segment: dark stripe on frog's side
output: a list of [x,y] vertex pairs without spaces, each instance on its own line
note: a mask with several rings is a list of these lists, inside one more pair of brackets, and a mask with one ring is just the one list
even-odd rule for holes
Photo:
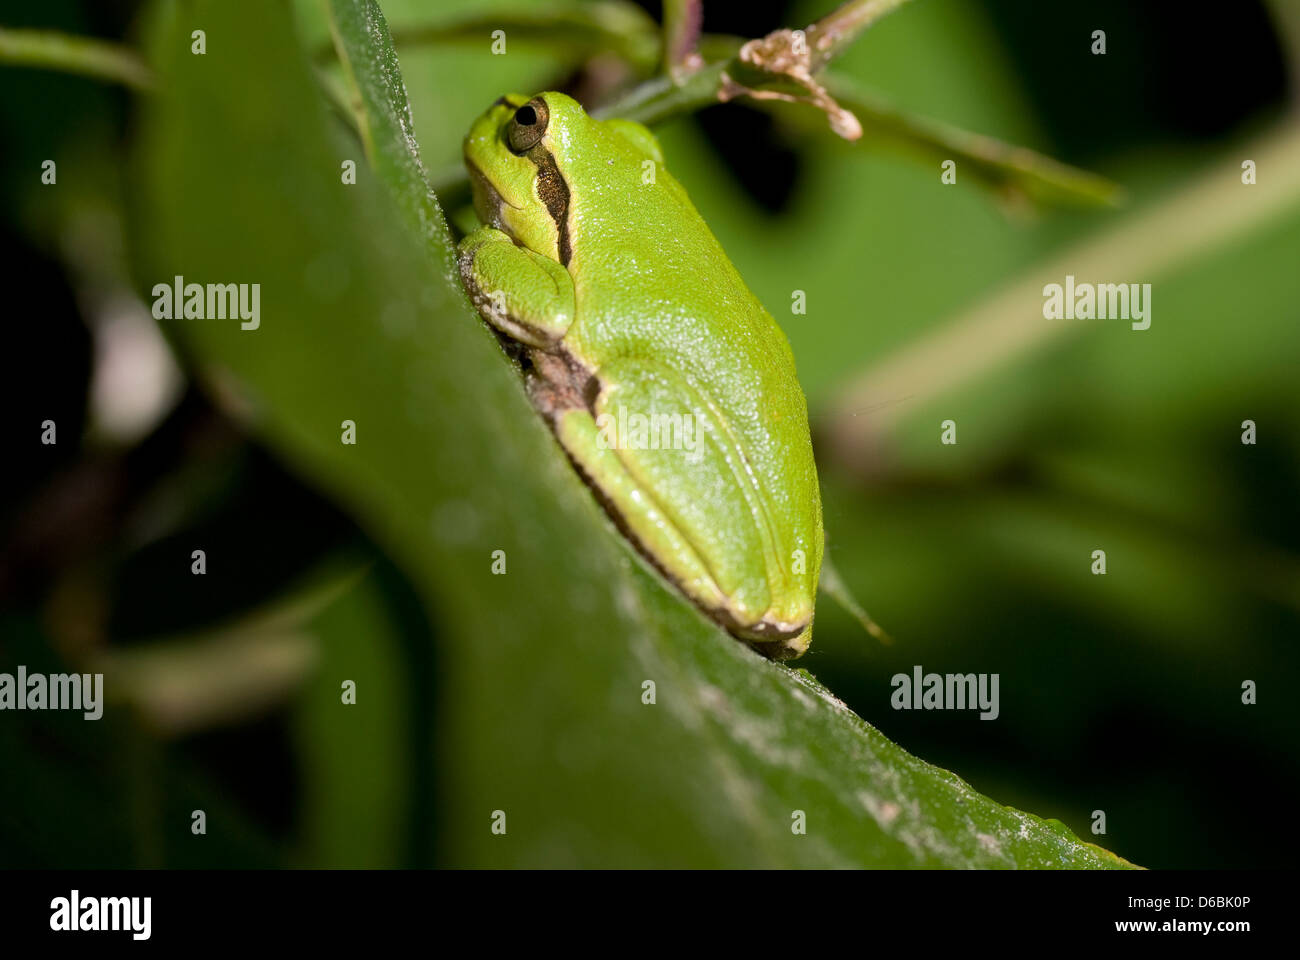
[[568,223],[570,191],[551,153],[539,143],[524,155],[538,168],[537,191],[557,227],[559,262],[567,268],[571,255],[571,247]]

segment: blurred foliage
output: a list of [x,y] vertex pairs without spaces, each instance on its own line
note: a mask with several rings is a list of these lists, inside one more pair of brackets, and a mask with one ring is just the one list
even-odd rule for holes
[[[64,0],[25,25],[128,40],[148,51],[166,94],[149,104],[78,78],[0,67],[4,237],[16,273],[45,289],[50,323],[16,325],[14,429],[58,418],[61,445],[21,456],[7,479],[0,668],[94,662],[246,637],[255,610],[312,647],[286,699],[249,703],[215,727],[166,729],[145,698],[93,725],[57,713],[0,724],[0,753],[20,788],[0,805],[0,858],[16,864],[483,865],[1082,865],[1107,859],[1059,827],[999,806],[889,741],[954,771],[980,791],[1089,835],[1091,811],[1107,811],[1105,846],[1144,866],[1277,866],[1292,859],[1271,804],[1297,788],[1296,709],[1282,683],[1297,667],[1300,457],[1299,202],[1281,195],[1272,214],[1155,276],[1097,278],[1156,281],[1152,329],[1095,320],[1033,350],[1018,350],[960,389],[862,413],[870,470],[819,443],[831,557],[896,645],[870,643],[849,616],[823,600],[806,675],[762,662],[681,605],[617,538],[525,403],[512,372],[447,275],[447,234],[410,189],[417,169],[393,146],[394,73],[367,70],[364,4],[333,3],[353,71],[324,65],[324,83],[361,93],[372,164],[342,188],[338,163],[362,149],[312,78],[318,50],[332,46],[326,5],[310,0],[240,16],[240,4],[157,5],[139,17]],[[659,127],[671,168],[791,340],[821,441],[839,418],[846,384],[928,334],[939,334],[1009,283],[1061,281],[1039,272],[1084,241],[1101,243],[1199,175],[1288,128],[1282,40],[1253,4],[1217,37],[1216,58],[1157,39],[1180,10],[1138,17],[1125,3],[1038,5],[1010,0],[924,0],[879,23],[835,67],[900,107],[1091,167],[1127,188],[1127,210],[1013,215],[964,181],[942,188],[935,163],[835,142],[790,109],[716,108]],[[140,441],[78,440],[101,319],[171,274],[262,282],[263,329],[179,322],[168,329],[187,371],[201,381]],[[583,47],[524,42],[493,58],[483,36],[436,44],[418,34],[512,4],[384,2],[395,35],[422,165],[436,177],[455,167],[467,124],[503,90],[592,89],[611,73]],[[1001,674],[1002,716],[890,710],[890,676],[918,663],[928,670]],[[706,5],[705,31],[749,37],[817,18],[822,5]],[[1195,75],[1197,90],[1233,89],[1187,110],[1164,92]],[[1081,54],[1099,22],[1114,23],[1105,59]],[[208,545],[210,574],[188,576],[192,545]],[[357,706],[338,706],[339,677],[359,681]],[[38,185],[43,158],[59,160],[58,190]],[[959,445],[939,447],[938,422],[958,420]],[[491,549],[507,551],[509,575],[487,577]],[[209,837],[188,834],[193,808],[208,810]],[[206,57],[187,53],[194,24],[208,31]],[[787,316],[792,288],[808,292],[808,315]],[[789,835],[793,808],[808,811],[809,837]],[[488,834],[491,810],[509,814],[509,837]],[[1240,705],[1241,680],[1260,682],[1260,704]],[[1240,421],[1260,423],[1260,444],[1240,445]],[[342,419],[358,421],[357,446],[337,443]],[[1106,578],[1087,572],[1098,545],[1109,553]],[[658,680],[658,705],[640,704],[641,680]]]

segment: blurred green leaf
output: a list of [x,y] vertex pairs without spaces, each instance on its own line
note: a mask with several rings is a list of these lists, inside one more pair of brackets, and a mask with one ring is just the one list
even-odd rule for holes
[[142,91],[152,88],[153,77],[134,51],[101,40],[42,30],[17,30],[0,27],[0,64],[59,70],[117,83]]
[[[315,868],[410,866],[412,839],[419,834],[416,801],[427,800],[418,789],[423,777],[418,767],[427,760],[415,754],[418,682],[404,670],[402,632],[408,628],[389,587],[390,574],[383,564],[371,566],[363,578],[351,577],[352,587],[314,616],[308,626],[316,645],[316,667],[296,701],[293,724],[301,767],[303,805],[297,863]],[[352,683],[353,702],[343,703],[344,683]],[[411,640],[428,643],[427,633],[416,630]],[[355,569],[354,561],[343,569]]]
[[[143,255],[142,288],[183,274],[188,282],[260,282],[261,325],[247,332],[234,320],[176,320],[169,324],[213,393],[242,416],[305,478],[333,495],[392,556],[417,587],[439,640],[438,670],[412,664],[418,683],[437,686],[440,704],[431,757],[439,772],[438,863],[457,866],[936,866],[1106,867],[1126,864],[1056,824],[1000,806],[892,744],[805,673],[767,662],[715,628],[660,581],[615,532],[531,408],[495,340],[469,308],[450,264],[450,240],[440,218],[425,223],[411,137],[390,135],[403,114],[387,32],[373,2],[336,2],[337,28],[365,109],[375,163],[346,186],[339,171],[356,146],[331,139],[323,104],[284,7],[227,0],[194,5],[209,35],[206,57],[188,54],[188,25],[159,31],[154,55],[170,96],[148,106],[140,152],[143,198],[133,227]],[[507,836],[489,832],[495,809],[508,815]],[[356,445],[339,442],[343,420],[356,422]],[[807,836],[790,831],[796,809],[807,814]],[[507,557],[508,575],[488,572],[497,550]],[[645,682],[656,684],[655,704],[642,703]]]
[[510,43],[543,46],[550,55],[565,55],[575,63],[587,57],[604,53],[615,55],[643,73],[653,69],[659,57],[660,43],[657,25],[642,8],[627,0],[550,0],[544,3],[530,0],[521,4],[502,4],[489,9],[449,15],[440,10],[428,24],[392,30],[396,46],[403,48],[456,41],[486,44],[495,40],[494,31],[503,31],[507,53]]
[[1034,264],[1023,277],[926,336],[915,337],[903,351],[872,364],[844,387],[831,413],[838,454],[850,463],[860,463],[872,441],[867,425],[881,432],[907,411],[890,401],[902,396],[926,405],[968,383],[996,375],[1023,356],[1067,334],[1102,323],[1125,328],[1125,322],[1044,317],[1043,290],[1045,282],[1063,283],[1068,274],[1085,278],[1135,276],[1156,281],[1292,213],[1300,204],[1300,132],[1288,123],[1242,147],[1242,153],[1277,175],[1243,190],[1239,157],[1231,156],[1169,198],[1068,249],[1050,262]]

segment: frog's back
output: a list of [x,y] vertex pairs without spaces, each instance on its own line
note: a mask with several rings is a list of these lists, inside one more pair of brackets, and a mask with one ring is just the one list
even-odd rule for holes
[[[646,184],[651,158],[613,131],[603,130],[598,149],[586,150],[574,173],[591,186],[571,199],[568,224],[573,252],[568,268],[575,282],[576,316],[565,342],[599,379],[604,368],[637,371],[645,382],[679,379],[683,394],[694,398],[694,411],[704,417],[728,472],[745,494],[744,503],[763,553],[772,606],[793,616],[802,609],[811,615],[822,548],[820,498],[807,421],[806,402],[796,376],[793,355],[783,332],[744,282],[683,189],[659,163],[653,163],[654,181]],[[682,500],[706,495],[720,484],[700,469],[692,491],[689,480],[675,488]],[[641,400],[651,402],[649,385]]]

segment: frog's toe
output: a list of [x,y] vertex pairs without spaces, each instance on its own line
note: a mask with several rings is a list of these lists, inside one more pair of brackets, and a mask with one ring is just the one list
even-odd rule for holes
[[811,642],[812,626],[811,621],[802,631],[792,636],[781,636],[765,639],[746,638],[746,642],[755,650],[772,660],[786,660],[800,658],[807,650]]
[[757,621],[744,624],[726,621],[727,617],[723,615],[724,624],[732,634],[771,659],[791,659],[802,655],[806,650],[811,639],[812,611],[795,619],[783,619],[777,616],[774,611],[769,611]]

